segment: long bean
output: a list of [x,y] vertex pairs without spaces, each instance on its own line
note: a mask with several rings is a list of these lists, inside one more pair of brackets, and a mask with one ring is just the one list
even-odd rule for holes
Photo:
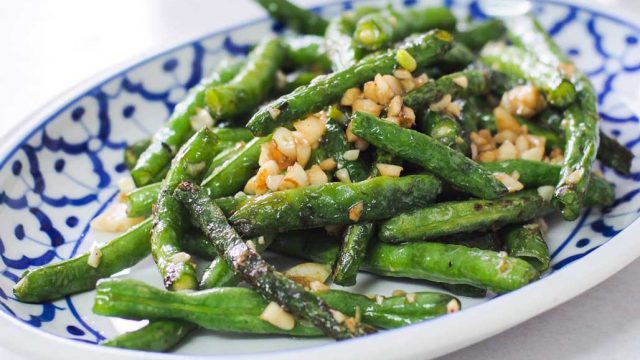
[[440,203],[418,210],[398,215],[380,224],[379,236],[382,241],[395,243],[420,241],[463,232],[469,232],[494,228],[513,223],[523,222],[549,214],[553,211],[553,206],[542,198],[535,190],[525,190],[496,200],[471,200]]
[[549,266],[550,258],[549,249],[544,239],[540,225],[534,222],[524,224],[514,225],[504,228],[501,233],[505,243],[507,253],[511,256],[523,259],[528,262],[533,266],[541,273],[547,270]]
[[329,307],[321,300],[278,272],[274,268],[261,258],[259,254],[245,243],[229,224],[221,211],[209,198],[207,194],[192,184],[182,183],[176,190],[175,195],[188,209],[192,217],[207,237],[216,247],[218,252],[233,269],[241,274],[242,278],[258,290],[263,296],[276,302],[297,316],[309,321],[325,334],[338,339],[364,335],[364,330],[358,323],[350,328],[338,322],[331,313]]
[[88,264],[89,253],[85,253],[74,258],[45,266],[32,270],[25,271],[18,282],[14,285],[13,292],[17,299],[24,302],[39,303],[58,299],[64,296],[94,289],[97,280],[104,278],[136,264],[150,253],[150,247],[149,243],[152,224],[151,219],[147,219],[116,238],[99,247],[101,253],[100,262],[96,268]]
[[[520,175],[518,181],[527,187],[554,186],[559,181],[561,166],[538,161],[522,160],[508,160],[504,161],[482,163],[481,166],[493,172],[500,172],[510,174],[516,171]],[[591,207],[607,207],[612,205],[615,200],[615,191],[613,185],[609,183],[603,178],[593,175],[589,181],[589,187],[585,195],[585,205]]]
[[450,31],[455,30],[456,18],[447,7],[426,7],[421,9],[408,9],[401,11],[396,11],[390,8],[384,11],[374,13],[363,16],[357,23],[354,32],[353,37],[356,43],[359,46],[371,51],[378,50],[413,33],[425,32],[434,29],[438,29]]
[[407,53],[420,65],[429,64],[447,51],[451,45],[451,35],[444,31],[432,31],[402,45],[398,49],[369,57],[341,71],[335,72],[317,80],[306,86],[298,88],[290,94],[283,96],[260,109],[248,122],[247,127],[257,135],[267,134],[277,127],[287,125],[306,114],[318,111],[324,107],[339,100],[346,90],[370,80],[377,74],[389,74],[394,70],[397,64],[396,56],[398,52]]
[[351,124],[352,132],[358,136],[378,147],[383,149],[405,160],[421,166],[439,176],[460,189],[482,198],[493,199],[501,196],[507,192],[506,187],[501,183],[489,172],[481,168],[478,164],[428,136],[413,130],[405,129],[367,114],[359,112],[355,114]]
[[384,219],[399,213],[423,207],[431,203],[440,191],[440,182],[432,175],[411,175],[398,178],[388,177],[377,177],[357,183],[330,183],[323,185],[305,187],[270,193],[249,200],[229,218],[235,229],[245,236],[253,236],[268,233],[278,232],[337,224],[352,224],[358,222]]
[[532,17],[520,17],[517,23],[511,21],[507,22],[510,37],[515,44],[525,48],[529,51],[534,50],[532,55],[537,57],[540,62],[556,69],[561,68],[573,67],[573,74],[568,74],[577,93],[576,101],[563,113],[566,120],[565,136],[566,141],[563,166],[560,179],[556,187],[553,202],[566,220],[575,220],[579,215],[588,186],[591,168],[596,156],[599,143],[599,116],[595,91],[586,75],[576,68],[542,28]]
[[182,206],[172,195],[173,190],[180,182],[189,180],[199,182],[215,152],[217,138],[209,129],[203,129],[198,132],[183,146],[174,159],[170,170],[162,184],[153,213],[153,225],[151,235],[151,252],[162,277],[166,288],[172,290],[192,290],[197,288],[197,278],[195,265],[183,251],[179,240],[187,230],[189,223],[186,212]]
[[[491,73],[484,70],[479,70],[471,69],[446,75],[432,82],[428,82],[405,96],[403,103],[417,111],[427,107],[431,103],[440,101],[445,95],[450,94],[453,98],[460,97],[466,97],[485,94],[489,91],[491,82]],[[463,88],[460,84],[460,80],[466,81],[467,86]]]
[[132,170],[137,162],[142,153],[149,147],[151,143],[151,139],[142,139],[131,144],[127,146],[125,150],[124,157],[124,163],[128,170]]
[[245,184],[251,177],[254,171],[258,166],[258,161],[260,154],[262,144],[271,141],[271,135],[260,138],[255,138],[244,146],[244,148],[233,157],[217,168],[213,173],[203,180],[202,185],[209,193],[211,198],[215,198],[232,195],[241,190]]
[[206,88],[205,96],[206,102],[214,119],[229,118],[250,112],[264,100],[275,82],[275,75],[283,60],[284,54],[282,42],[277,38],[266,38],[250,53],[246,64],[238,74],[228,83]]
[[374,13],[380,10],[370,6],[357,7],[353,12],[348,12],[330,21],[325,33],[325,40],[327,53],[332,64],[333,71],[340,71],[345,69],[354,65],[361,56],[363,51],[357,47],[352,35],[356,24],[359,19],[368,14]]
[[313,12],[299,7],[290,1],[286,0],[254,0],[259,4],[275,19],[284,23],[294,30],[302,34],[306,34],[323,35],[327,26],[327,21]]
[[494,46],[486,46],[481,53],[481,60],[490,67],[499,71],[504,72],[513,76],[525,79],[540,89],[545,95],[547,99],[551,104],[560,108],[565,108],[572,104],[576,98],[576,90],[574,86],[571,82],[564,79],[556,68],[537,59],[535,55],[525,50],[511,46],[504,47]]
[[178,150],[195,132],[191,123],[192,118],[197,117],[199,112],[206,111],[205,94],[207,88],[226,83],[232,80],[240,71],[243,65],[242,61],[229,64],[225,64],[218,70],[214,72],[189,91],[184,100],[177,104],[169,119],[154,135],[149,146],[141,155],[131,173],[132,178],[137,186],[144,186],[156,180],[157,175],[170,166],[171,160]]
[[142,328],[131,332],[125,333],[114,338],[102,342],[101,345],[106,346],[136,350],[164,352],[168,351],[175,347],[178,343],[197,328],[197,326],[189,322],[178,320],[167,320],[162,319],[151,321]]
[[[614,169],[624,175],[629,175],[631,168],[634,156],[633,152],[601,130],[599,132],[600,142],[597,153],[597,159],[601,161],[604,165]],[[555,132],[557,136],[561,138],[560,148],[564,149],[565,142],[564,138],[565,132],[563,128],[563,122],[564,118],[561,114],[551,109],[547,109],[541,113],[535,119]]]
[[[363,271],[385,276],[423,280],[440,283],[469,285],[499,293],[509,292],[524,286],[538,277],[537,271],[528,262],[492,251],[470,248],[460,245],[425,242],[395,245],[382,243],[373,238],[362,266]],[[296,236],[288,238],[288,234],[282,234],[277,237],[270,249],[290,255],[306,258],[323,263],[331,263],[338,252],[338,245],[335,241],[315,239],[306,235],[301,237]]]
[[[103,315],[124,317],[134,319],[167,317],[192,322],[212,330],[228,332],[239,332],[257,334],[283,334],[299,336],[321,336],[322,332],[311,326],[297,321],[293,329],[289,330],[278,328],[259,318],[260,314],[269,303],[254,290],[243,288],[220,288],[190,293],[175,293],[164,291],[134,280],[124,279],[110,279],[101,282],[98,287],[98,295],[94,304],[94,312]],[[358,311],[363,322],[369,325],[384,329],[390,329],[418,322],[460,310],[460,301],[451,295],[429,292],[419,292],[411,295],[412,301],[408,301],[406,296],[380,297],[380,300],[370,299],[365,296],[338,290],[330,290],[314,293],[332,307],[348,316],[355,316]]]

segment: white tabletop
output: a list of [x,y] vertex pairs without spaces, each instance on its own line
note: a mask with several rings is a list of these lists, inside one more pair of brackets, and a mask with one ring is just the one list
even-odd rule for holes
[[[34,111],[62,92],[100,71],[149,51],[181,42],[232,24],[262,16],[263,12],[249,0],[222,1],[218,0],[122,0],[100,1],[66,0],[50,1],[42,0],[0,1],[0,4],[0,96],[0,137]],[[595,288],[564,304],[504,333],[447,356],[443,359],[587,359],[640,359],[640,316],[640,291],[636,279],[640,269],[639,259],[622,271]],[[640,15],[640,3],[636,0],[580,0],[592,6],[602,6],[611,11],[625,14],[628,19],[638,19]],[[26,360],[18,354],[13,354],[0,348],[0,359]],[[323,0],[299,1],[310,6]]]

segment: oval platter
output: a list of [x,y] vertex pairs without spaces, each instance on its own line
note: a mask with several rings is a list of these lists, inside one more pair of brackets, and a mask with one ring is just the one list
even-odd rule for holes
[[[597,164],[607,179],[617,185],[615,206],[605,210],[586,210],[576,222],[566,223],[550,217],[548,239],[552,257],[552,269],[541,280],[506,295],[478,300],[462,298],[463,311],[426,322],[350,341],[337,342],[321,339],[306,340],[269,337],[248,337],[200,332],[171,354],[155,354],[106,348],[95,345],[103,339],[140,327],[142,323],[101,317],[92,314],[93,291],[45,304],[23,304],[13,299],[11,289],[24,270],[72,257],[88,249],[92,241],[106,241],[112,236],[89,230],[88,223],[109,205],[118,192],[117,180],[127,173],[121,158],[127,144],[150,135],[166,120],[177,100],[223,57],[246,55],[250,45],[266,33],[280,33],[287,30],[266,18],[208,35],[141,60],[78,88],[40,111],[1,142],[0,150],[0,344],[36,358],[94,359],[178,359],[183,357],[292,359],[305,358],[352,358],[354,354],[371,359],[435,357],[499,333],[579,294],[610,276],[640,255],[640,242],[633,236],[640,230],[639,213],[640,169],[635,161],[630,176],[623,176]],[[638,115],[640,111],[640,28],[628,22],[597,11],[559,2],[543,1],[534,3],[531,10],[560,45],[589,76],[598,91],[603,130],[640,155]],[[389,294],[392,290],[423,291],[431,288],[419,282],[383,279],[360,273],[355,292]],[[478,2],[470,0],[444,0],[459,17],[470,16],[480,20],[487,16]],[[148,259],[119,275],[135,277],[160,286],[162,282]],[[320,14],[331,17],[365,2],[339,1],[313,8]],[[406,0],[391,2],[398,6],[437,5],[443,2]]]

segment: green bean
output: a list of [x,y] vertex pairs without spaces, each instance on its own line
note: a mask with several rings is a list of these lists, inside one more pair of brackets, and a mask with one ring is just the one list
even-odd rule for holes
[[323,35],[327,26],[327,21],[313,12],[299,7],[293,3],[287,0],[254,0],[259,4],[276,20],[284,23],[293,30],[302,34],[306,34]]
[[565,132],[566,142],[563,166],[560,173],[560,179],[557,185],[553,200],[554,205],[560,210],[563,218],[570,221],[578,218],[588,186],[592,164],[595,159],[599,141],[598,123],[599,117],[596,106],[596,96],[587,79],[584,84],[585,88],[578,88],[578,101],[565,111],[567,126]]
[[176,190],[175,195],[187,208],[191,216],[230,267],[240,274],[242,278],[254,287],[265,297],[276,302],[295,315],[309,321],[326,335],[340,339],[364,335],[364,329],[358,325],[349,328],[337,321],[330,312],[330,308],[323,301],[277,271],[265,261],[261,257],[258,253],[246,244],[229,224],[220,209],[211,201],[206,193],[193,184],[183,182]]
[[[154,320],[139,330],[121,335],[102,343],[101,345],[150,351],[167,351],[176,345],[191,332],[198,327],[194,324],[181,321]],[[235,286],[240,280],[231,268],[217,256],[217,251],[204,240],[204,236],[200,233],[186,233],[182,238],[181,244],[188,252],[211,259],[215,258],[203,275],[201,288],[210,288],[216,285]],[[265,248],[269,243],[257,241],[256,247]],[[245,199],[246,195],[238,193],[234,198]],[[222,198],[214,200],[218,203]],[[215,277],[217,282],[212,281]],[[271,242],[270,237],[267,241]]]
[[204,177],[206,179],[213,173],[221,166],[240,152],[246,147],[246,142],[241,141],[230,147],[220,151],[213,159],[210,164],[208,169]]
[[381,176],[380,172],[376,164],[385,164],[398,165],[398,166],[402,165],[402,160],[396,156],[388,152],[378,148],[379,149],[375,149],[375,160],[370,172],[370,177]]
[[[576,101],[562,114],[566,121],[565,134],[566,141],[563,166],[560,179],[556,187],[556,191],[552,202],[560,210],[564,220],[575,220],[579,215],[588,186],[592,164],[596,157],[599,141],[599,114],[597,108],[597,96],[587,76],[576,68],[570,82],[575,86],[577,94]],[[532,55],[537,57],[541,63],[556,69],[562,65],[575,67],[537,22],[532,17],[520,17],[517,24],[512,21],[507,22],[510,38],[516,45],[521,47],[535,49]]]
[[[558,165],[537,161],[523,160],[509,160],[505,161],[491,162],[482,163],[481,166],[493,172],[500,172],[510,174],[517,171],[519,175],[518,181],[527,187],[554,186],[559,181],[561,167]],[[588,188],[585,197],[585,205],[591,207],[607,207],[612,205],[615,200],[615,193],[613,185],[609,183],[604,179],[597,176],[591,175]]]
[[125,165],[128,170],[132,170],[137,162],[141,154],[148,148],[151,143],[151,139],[142,139],[131,144],[126,147],[124,155],[124,161],[123,161]]
[[13,292],[17,299],[24,302],[39,303],[58,299],[68,295],[94,289],[97,280],[108,277],[113,274],[132,266],[148,255],[150,251],[149,241],[152,224],[151,219],[147,219],[116,238],[99,247],[101,254],[100,261],[97,267],[93,267],[88,264],[89,253],[85,253],[72,259],[59,262],[24,272],[18,282],[14,285]]
[[333,158],[336,161],[338,169],[344,168],[347,169],[351,181],[356,182],[365,180],[369,175],[366,164],[360,156],[355,160],[344,160],[344,153],[352,148],[347,141],[345,133],[341,126],[336,121],[329,119],[326,124],[326,130],[322,141],[327,157]]
[[[433,282],[471,286],[501,293],[517,289],[536,279],[538,275],[535,269],[525,261],[492,251],[470,248],[459,245],[425,242],[401,244],[386,244],[373,239],[361,267],[365,271],[385,276],[423,280]],[[310,259],[317,262],[330,263],[335,257],[338,251],[338,244],[333,241],[323,241],[304,234],[300,237],[280,234],[269,248],[275,251]],[[475,290],[475,296],[480,294]]]
[[342,286],[352,286],[356,284],[356,275],[366,253],[367,247],[370,240],[374,235],[375,229],[375,224],[370,222],[350,225],[345,232],[340,250],[336,259],[333,271],[333,282]]
[[[124,317],[132,319],[169,317],[196,323],[208,329],[227,332],[240,332],[256,334],[283,334],[299,336],[321,336],[322,332],[297,320],[293,330],[279,329],[258,317],[269,303],[253,290],[244,288],[220,288],[190,293],[174,293],[157,289],[135,280],[123,279],[110,279],[101,282],[98,287],[98,295],[94,304],[94,312],[103,315]],[[407,296],[382,297],[377,301],[364,296],[339,290],[316,292],[317,296],[347,316],[355,316],[358,311],[363,322],[369,325],[384,329],[396,328],[446,314],[460,309],[460,302],[454,296],[430,292],[419,292],[411,295],[412,302],[407,301]]]
[[435,62],[434,66],[438,68],[445,75],[455,71],[461,71],[477,60],[477,56],[468,48],[460,42],[454,42],[450,51],[445,54],[442,58]]
[[372,221],[387,218],[401,212],[423,207],[432,202],[440,190],[440,182],[432,175],[412,175],[398,178],[384,176],[356,183],[330,183],[322,185],[305,187],[271,193],[256,197],[246,203],[229,218],[235,229],[245,236],[249,236],[336,224],[351,224],[362,221]]
[[[471,69],[446,75],[434,81],[428,82],[405,96],[403,103],[416,111],[425,108],[431,103],[440,101],[445,95],[450,94],[452,98],[486,94],[489,90],[490,80],[490,73],[483,70],[475,70]],[[463,87],[454,80],[461,79],[466,77],[467,86]]]
[[600,143],[598,148],[597,159],[601,161],[605,165],[614,169],[620,173],[627,176],[631,174],[631,167],[634,154],[630,150],[613,138],[600,131]]
[[462,296],[474,298],[482,298],[486,297],[487,293],[486,289],[479,288],[474,286],[463,284],[456,284],[438,283],[434,282],[435,285],[439,286],[445,290],[448,291],[457,296]]
[[455,37],[456,41],[462,43],[470,49],[475,51],[480,49],[489,42],[497,40],[503,36],[506,31],[504,23],[498,19],[493,19],[482,22],[471,24],[462,31],[455,33]]
[[356,46],[352,36],[356,24],[359,19],[368,14],[379,12],[378,8],[369,6],[357,7],[353,12],[348,12],[334,19],[329,23],[325,33],[325,40],[327,53],[332,64],[333,71],[340,71],[353,66],[362,55],[363,51]]
[[282,334],[300,336],[322,336],[318,329],[297,320],[294,328],[290,330],[281,329],[259,318],[268,303],[260,294],[250,289],[233,287],[212,289],[205,291],[193,292],[189,293],[164,291],[135,280],[125,279],[107,279],[99,282],[93,308],[93,312],[99,315],[114,316],[131,319],[139,319],[162,320],[166,319],[186,321],[210,330],[237,333],[266,334]]
[[531,264],[537,271],[541,273],[547,270],[549,266],[550,258],[549,249],[545,241],[539,224],[534,221],[529,223],[509,226],[501,230],[501,234],[504,239],[507,253],[511,256],[523,259]]
[[493,69],[503,72],[513,76],[525,79],[540,89],[545,95],[548,101],[553,105],[560,108],[565,108],[572,104],[576,99],[576,89],[572,83],[564,79],[556,68],[538,60],[534,54],[530,53],[525,50],[511,46],[504,47],[494,46],[484,47],[481,53],[481,60]]
[[208,77],[204,79],[196,86],[190,90],[184,100],[177,104],[168,121],[155,133],[149,146],[142,154],[131,173],[132,178],[137,186],[143,186],[155,181],[159,173],[168,168],[173,157],[178,150],[195,132],[191,124],[191,118],[195,116],[206,107],[205,96],[206,89],[220,84],[228,83],[238,74],[243,66],[242,61],[230,64],[223,64],[219,70],[215,71]]
[[485,232],[461,233],[434,239],[435,242],[450,244],[460,245],[472,248],[476,248],[484,250],[499,251],[503,248],[502,242],[495,232],[491,231]]
[[254,138],[251,132],[244,128],[214,128],[210,130],[217,136],[217,137],[220,142],[232,143],[231,147],[239,142],[248,142]]
[[508,224],[526,221],[546,215],[553,211],[553,206],[542,198],[535,190],[524,190],[496,200],[472,200],[438,203],[422,209],[398,215],[381,223],[379,233],[380,240],[393,243],[402,242],[412,242],[426,240],[463,232],[479,231],[503,226]]
[[271,141],[271,135],[260,138],[255,138],[251,141],[239,152],[233,157],[220,166],[202,182],[203,188],[207,189],[211,198],[215,198],[232,195],[242,189],[246,183],[253,175],[254,171],[258,166],[258,162],[261,150],[261,145]]
[[[145,217],[151,214],[153,205],[156,201],[160,192],[161,184],[159,183],[155,183],[133,190],[127,194],[127,213],[128,217]],[[240,192],[235,195],[217,198],[213,199],[219,207],[228,215],[232,214],[236,210],[249,198],[246,194]]]
[[198,327],[190,322],[175,320],[165,320],[162,319],[149,322],[149,324],[138,330],[126,333],[105,341],[100,344],[105,346],[137,350],[163,352],[169,351],[173,348],[185,337]]
[[[416,278],[425,278],[432,281],[457,284],[464,284],[486,289],[498,293],[503,293],[515,290],[536,279],[539,275],[532,266],[526,262],[517,258],[510,257],[505,254],[457,245],[434,243],[410,243],[401,246],[377,243],[372,245],[368,257],[368,264],[377,264],[376,273],[389,276],[396,276],[401,273],[403,277]],[[390,271],[385,269],[394,269]]]
[[[333,268],[333,282],[339,285],[346,286],[352,286],[356,284],[356,276],[365,255],[369,241],[374,236],[375,228],[375,224],[371,222],[364,222],[348,226],[344,233],[341,246]],[[398,164],[402,162],[390,153],[380,150],[376,150],[376,158],[374,163],[370,172],[371,177],[381,176],[376,164]]]
[[[241,279],[240,275],[235,272],[223,258],[217,257],[212,262],[203,274],[200,284],[200,289],[208,289],[218,287],[235,286],[239,283]],[[263,236],[250,240],[258,253],[262,253],[273,241],[273,236]],[[201,242],[211,248],[209,251],[215,250],[211,244],[204,239],[201,238]]]
[[[336,242],[323,231],[317,230],[294,231],[278,234],[270,249],[286,255],[299,257],[310,260],[331,265],[338,255],[339,247]],[[486,290],[466,284],[452,284],[429,281],[430,284],[440,287],[456,295],[463,296],[473,297],[477,298],[486,296]],[[365,255],[362,265],[363,269],[374,274],[379,274],[375,271],[378,264],[374,263],[371,268],[367,263],[368,259]],[[386,271],[385,276],[402,277],[404,273],[400,273],[390,274],[396,270],[392,268],[381,268]],[[417,277],[421,280],[426,280],[423,278]]]
[[[634,155],[631,151],[621,144],[615,139],[609,136],[601,130],[599,132],[600,142],[597,153],[597,158],[603,164],[615,170],[624,175],[629,175]],[[563,124],[564,117],[559,113],[551,109],[546,109],[535,118],[545,126],[553,130],[560,139],[560,143],[559,148],[564,149],[565,142]]]
[[287,125],[306,114],[315,112],[339,100],[348,89],[370,80],[377,74],[390,74],[396,66],[396,53],[404,54],[408,53],[420,65],[429,64],[447,51],[451,44],[451,35],[443,31],[432,31],[412,41],[405,43],[397,50],[387,52],[369,57],[346,69],[330,74],[275,100],[255,113],[246,126],[257,135],[265,135],[277,127]]
[[320,36],[307,35],[307,36],[288,37],[284,39],[285,55],[283,68],[290,69],[295,69],[304,68],[319,71],[327,71],[331,70],[331,62],[328,58],[324,38]]
[[364,323],[383,329],[391,329],[412,324],[449,313],[458,311],[461,307],[459,300],[452,296],[440,293],[430,292],[423,292],[372,299],[362,295],[339,290],[331,290],[317,293],[329,306],[349,316],[357,316],[359,311]]
[[192,290],[197,288],[197,278],[195,264],[187,258],[178,256],[184,254],[179,240],[186,231],[189,225],[189,220],[183,207],[171,194],[180,182],[190,180],[199,182],[215,152],[217,136],[206,128],[196,133],[181,149],[173,160],[171,168],[162,184],[156,205],[153,211],[153,225],[151,235],[151,252],[159,270],[166,288],[174,291],[183,290]]
[[455,30],[456,18],[447,7],[427,7],[420,9],[408,9],[401,11],[396,11],[390,8],[384,11],[370,14],[363,16],[357,23],[355,28],[353,37],[356,44],[368,50],[373,51],[386,47],[392,43],[401,39],[413,33],[425,32],[434,29],[438,29],[450,31]]
[[127,217],[145,217],[150,215],[152,211],[152,206],[156,203],[161,186],[161,183],[155,183],[134,189],[126,194],[127,212]]
[[267,38],[262,40],[258,46],[252,50],[243,69],[228,83],[210,87],[206,91],[206,102],[212,115],[216,119],[233,117],[247,113],[264,101],[274,83],[276,73],[282,62],[284,52],[282,42],[277,38]]
[[433,111],[428,111],[423,115],[421,131],[435,140],[438,141],[446,146],[459,152],[468,157],[470,153],[470,146],[468,141],[465,141],[463,132],[460,123],[451,115],[446,114]]
[[446,180],[458,188],[479,197],[487,199],[493,199],[501,196],[507,192],[506,187],[501,183],[489,172],[481,168],[478,164],[428,136],[409,129],[404,129],[391,123],[363,113],[356,113],[351,123],[351,128],[353,133],[376,146],[385,150],[405,160],[416,164],[430,171]]

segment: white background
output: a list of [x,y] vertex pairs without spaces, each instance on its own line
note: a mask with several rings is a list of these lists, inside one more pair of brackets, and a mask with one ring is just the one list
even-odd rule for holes
[[[98,72],[148,52],[179,43],[233,24],[263,16],[263,12],[249,0],[117,0],[103,1],[59,0],[55,1],[37,0],[16,1],[0,0],[0,137],[5,134],[27,116],[61,93]],[[578,297],[511,330],[448,356],[444,359],[594,359],[640,359],[640,288],[636,279],[640,271],[640,259],[602,284]],[[617,13],[640,25],[640,0],[592,0],[579,2]],[[0,348],[0,359],[26,359]],[[323,0],[299,1],[299,3],[310,6]],[[32,343],[33,339],[16,339]]]

